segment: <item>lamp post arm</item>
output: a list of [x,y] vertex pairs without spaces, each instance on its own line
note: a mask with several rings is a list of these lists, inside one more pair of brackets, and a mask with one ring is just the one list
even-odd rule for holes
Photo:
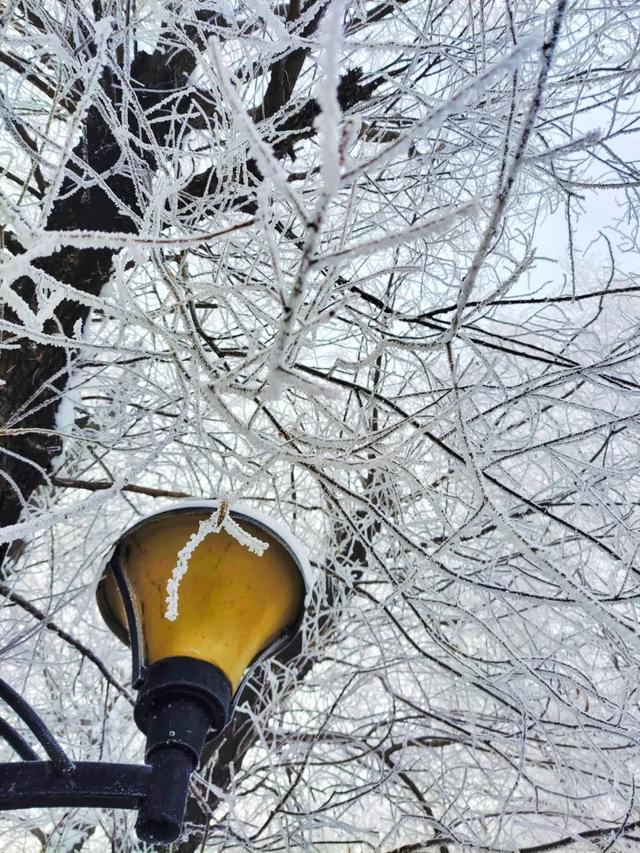
[[[64,751],[53,734],[39,715],[24,698],[17,693],[7,682],[0,678],[0,697],[23,721],[35,736],[46,752],[58,772],[69,772],[74,769],[74,764]],[[14,737],[12,745],[16,748],[17,742]]]
[[5,740],[18,755],[25,761],[38,761],[40,758],[30,745],[15,728],[5,720],[0,717],[0,739]]
[[115,764],[99,762],[78,762],[72,770],[60,774],[51,761],[30,761],[0,763],[0,811],[38,807],[101,807],[131,809],[138,809],[146,796],[151,768],[146,765]]

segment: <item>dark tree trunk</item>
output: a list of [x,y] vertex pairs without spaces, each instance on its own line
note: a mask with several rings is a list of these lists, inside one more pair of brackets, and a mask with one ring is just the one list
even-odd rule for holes
[[[89,313],[88,307],[72,300],[63,300],[44,326],[44,333],[71,339],[68,346],[51,343],[36,343],[18,332],[3,335],[5,347],[0,352],[0,377],[4,382],[0,399],[0,423],[6,432],[0,433],[0,526],[15,525],[34,490],[45,481],[53,460],[62,448],[60,438],[54,433],[56,411],[68,379],[74,356],[73,339],[79,335]],[[73,192],[73,179],[67,175],[48,221],[47,230],[90,230],[134,232],[132,219],[122,213],[101,187],[95,187]],[[98,295],[110,277],[114,252],[110,249],[83,249],[63,247],[60,251],[36,261],[33,266],[84,294]],[[99,174],[110,168],[119,157],[119,148],[112,133],[95,109],[88,111],[83,137],[73,152],[78,157],[85,157],[89,166]],[[123,204],[134,210],[136,202],[132,181],[121,176],[113,176],[105,182]],[[14,282],[13,290],[35,313],[38,305],[38,287],[31,278],[23,277]],[[3,319],[19,326],[19,321],[12,309],[5,305]],[[25,250],[14,239],[7,244],[17,253]],[[7,548],[6,542],[0,551],[0,566]]]

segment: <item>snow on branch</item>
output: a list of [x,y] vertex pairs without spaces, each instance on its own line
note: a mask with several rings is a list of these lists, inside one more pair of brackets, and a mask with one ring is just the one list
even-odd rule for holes
[[[265,548],[224,510],[224,495],[284,521],[308,547],[317,576],[291,656],[264,661],[245,685],[233,722],[210,746],[210,760],[195,774],[182,853],[246,847],[258,853],[289,850],[539,850],[593,843],[634,850],[638,773],[638,580],[640,576],[638,181],[637,15],[631,3],[423,0],[188,2],[34,3],[5,3],[0,41],[0,555],[2,561],[3,675],[28,687],[45,719],[78,756],[140,763],[143,742],[117,690],[129,675],[129,652],[107,633],[93,601],[103,559],[124,530],[163,500],[217,498],[219,508],[183,546],[167,589],[167,619],[179,616],[181,582],[200,543],[223,531],[257,554]],[[37,842],[49,850],[142,850],[126,813],[38,812],[8,817],[2,843],[13,851]],[[85,651],[98,643],[101,666],[86,666]]]
[[170,621],[176,621],[179,615],[179,586],[189,567],[189,561],[195,550],[204,540],[207,536],[216,534],[224,530],[250,552],[261,556],[268,547],[268,543],[263,542],[244,530],[240,524],[234,520],[229,512],[229,504],[227,500],[222,500],[218,509],[207,519],[200,521],[196,532],[192,534],[183,548],[179,552],[176,564],[167,583],[167,588],[165,618]]

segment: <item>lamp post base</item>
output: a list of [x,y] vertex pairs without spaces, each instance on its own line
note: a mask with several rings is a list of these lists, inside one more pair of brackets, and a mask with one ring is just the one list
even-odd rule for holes
[[175,657],[160,660],[150,666],[140,691],[134,714],[138,726],[147,736],[146,761],[151,767],[147,796],[140,807],[136,830],[140,839],[146,842],[166,844],[176,840],[181,833],[187,799],[190,776],[198,765],[209,732],[221,730],[227,722],[231,698],[231,687],[224,673],[212,664],[185,657]]

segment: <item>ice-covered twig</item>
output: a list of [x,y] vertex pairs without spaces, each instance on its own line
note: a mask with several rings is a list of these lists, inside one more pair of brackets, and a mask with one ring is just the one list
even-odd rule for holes
[[244,547],[261,557],[268,547],[268,543],[262,541],[253,536],[241,527],[230,515],[228,501],[223,500],[215,512],[208,518],[200,521],[197,531],[192,534],[183,548],[179,552],[177,561],[166,587],[166,603],[165,618],[170,621],[175,621],[179,614],[179,586],[189,567],[189,562],[196,548],[204,541],[207,536],[219,533],[223,529]]

